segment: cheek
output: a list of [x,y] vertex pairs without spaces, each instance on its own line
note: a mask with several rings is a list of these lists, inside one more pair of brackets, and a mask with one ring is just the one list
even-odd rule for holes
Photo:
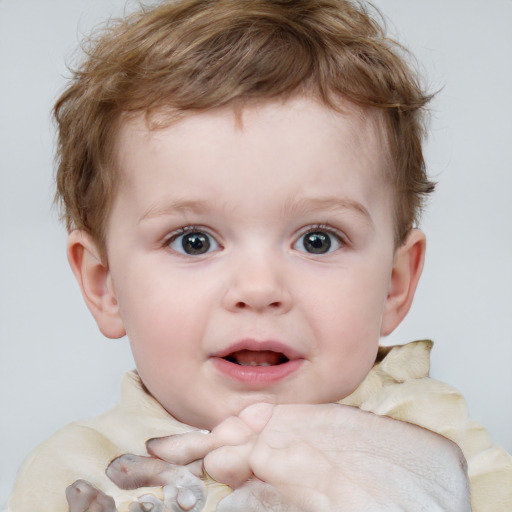
[[386,273],[368,266],[362,267],[358,271],[350,272],[340,272],[336,275],[324,281],[322,286],[317,286],[318,292],[309,298],[310,308],[315,318],[318,328],[331,332],[346,339],[350,339],[358,335],[364,338],[368,336],[379,337],[381,321],[387,295],[389,278]]
[[170,333],[192,322],[192,317],[198,313],[206,300],[204,295],[197,292],[197,286],[193,286],[190,281],[180,278],[180,274],[172,271],[155,258],[156,261],[150,260],[149,264],[141,265],[134,264],[123,273],[120,280],[123,286],[118,292],[118,299],[121,312],[128,334],[138,338],[144,337],[161,336],[157,333]]
[[191,281],[172,274],[166,269],[160,269],[155,267],[144,272],[132,272],[129,279],[122,280],[131,284],[119,292],[119,305],[138,371],[155,381],[158,377],[163,383],[173,379],[175,383],[184,376],[194,374],[194,366],[203,354],[203,348],[201,344],[207,330],[210,314],[214,306],[215,294],[209,289],[196,284],[202,280],[196,280],[195,286],[191,286]]
[[309,297],[309,312],[310,324],[314,330],[314,335],[317,342],[317,354],[322,363],[324,374],[331,376],[330,383],[326,383],[331,400],[341,399],[340,393],[345,396],[351,393],[363,380],[374,364],[380,337],[380,330],[388,286],[388,276],[385,268],[374,264],[350,268],[353,272],[346,270],[341,272],[331,279],[323,282],[322,293]]

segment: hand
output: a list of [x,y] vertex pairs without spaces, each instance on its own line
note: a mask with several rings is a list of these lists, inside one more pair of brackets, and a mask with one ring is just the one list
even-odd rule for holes
[[112,497],[108,496],[86,480],[77,480],[66,489],[66,497],[69,507],[69,512],[118,512],[114,501]]
[[[283,405],[255,404],[243,410],[238,416],[228,418],[209,433],[193,432],[148,441],[148,453],[170,462],[183,465],[202,458],[205,469],[214,479],[232,486],[236,492],[221,502],[218,510],[272,510],[277,511],[294,510],[317,512],[328,510],[346,511],[391,510],[466,512],[470,510],[466,462],[459,448],[446,438],[419,427],[338,404],[318,405]],[[259,490],[267,504],[249,506],[245,500]]]
[[[190,472],[187,468],[175,466],[154,458],[125,454],[113,460],[106,471],[108,477],[122,489],[137,489],[141,487],[149,487],[158,486],[163,488],[163,501],[149,494],[141,496],[135,501],[129,505],[129,512],[164,512],[177,511],[200,512],[203,508],[206,501],[206,489],[201,479]],[[69,507],[69,512],[118,512],[113,498],[107,495],[87,481],[79,480],[66,489],[66,496]]]

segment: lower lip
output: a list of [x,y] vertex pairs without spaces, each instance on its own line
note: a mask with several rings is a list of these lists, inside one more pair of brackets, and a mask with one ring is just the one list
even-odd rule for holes
[[232,379],[242,383],[257,385],[257,384],[266,385],[276,383],[284,379],[299,369],[303,361],[302,359],[294,359],[282,364],[270,366],[244,366],[233,363],[221,358],[215,357],[211,360],[218,371]]

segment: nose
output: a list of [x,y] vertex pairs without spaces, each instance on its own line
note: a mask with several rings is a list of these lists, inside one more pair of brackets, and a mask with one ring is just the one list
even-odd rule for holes
[[244,310],[258,312],[269,312],[277,314],[284,314],[292,308],[292,296],[287,285],[286,272],[278,257],[251,254],[250,257],[243,258],[238,262],[233,262],[230,273],[231,279],[224,297],[224,308],[234,312],[239,312]]

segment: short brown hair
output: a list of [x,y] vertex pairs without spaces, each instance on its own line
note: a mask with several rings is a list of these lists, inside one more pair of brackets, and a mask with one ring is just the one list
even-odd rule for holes
[[392,166],[391,178],[395,189],[395,242],[398,246],[419,217],[424,199],[435,187],[426,175],[422,147],[424,133],[423,110],[430,97],[424,92],[416,75],[402,56],[403,49],[385,35],[385,31],[363,4],[343,0],[168,0],[151,9],[144,9],[121,20],[112,21],[87,44],[85,60],[73,74],[70,83],[55,105],[54,114],[59,130],[58,146],[57,195],[68,229],[86,229],[104,250],[105,227],[116,189],[116,136],[124,116],[130,113],[198,112],[229,104],[312,93],[334,109],[341,97],[363,107],[381,110]]

